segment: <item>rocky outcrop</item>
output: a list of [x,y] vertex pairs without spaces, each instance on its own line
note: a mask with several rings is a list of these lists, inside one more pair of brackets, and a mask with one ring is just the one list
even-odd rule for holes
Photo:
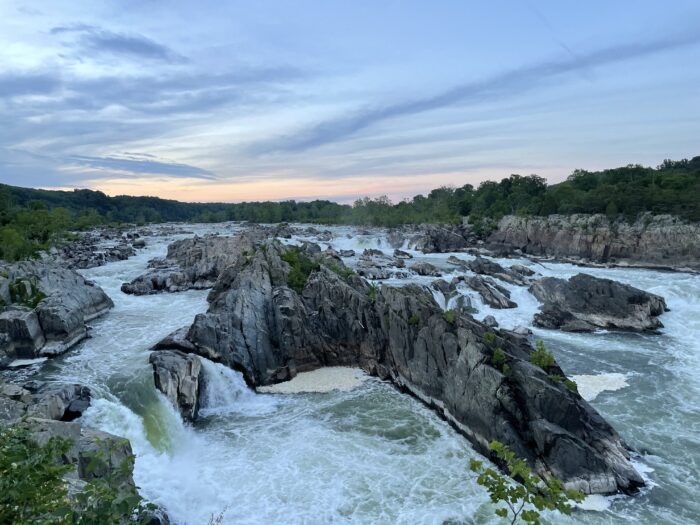
[[[552,473],[572,486],[593,494],[632,491],[644,482],[629,462],[627,449],[618,434],[576,393],[551,377],[564,374],[556,364],[545,371],[528,362],[532,349],[525,338],[508,332],[495,332],[470,316],[454,312],[447,316],[426,289],[412,284],[404,287],[373,287],[355,274],[342,277],[322,264],[308,275],[299,294],[286,285],[293,268],[280,257],[287,249],[273,242],[223,271],[208,298],[210,305],[208,312],[197,316],[186,337],[196,353],[242,371],[250,386],[264,385],[289,379],[299,372],[326,366],[357,366],[408,391],[445,417],[481,451],[488,454],[488,442],[495,439],[508,445],[542,474]],[[495,349],[503,349],[508,366],[492,362]]]
[[566,331],[587,332],[599,329],[608,329],[638,332],[655,331],[664,326],[658,318],[667,308],[663,298],[636,288],[608,279],[597,278],[587,274],[579,274],[567,280],[550,277],[544,278],[534,283],[529,290],[542,304],[541,311],[535,315],[534,325],[548,328],[556,328]]
[[[427,224],[418,227],[418,231],[406,235],[408,239],[408,246],[424,253],[439,253],[459,251],[463,250],[471,244],[465,236],[465,229],[456,226],[438,225]],[[401,246],[393,246],[398,248]]]
[[518,250],[526,254],[567,259],[582,262],[700,270],[700,225],[685,223],[679,219],[668,215],[645,215],[633,223],[609,219],[604,215],[552,215],[547,217],[528,217],[506,216],[499,222],[497,230],[488,237],[487,244],[494,249]]
[[121,290],[126,294],[143,295],[161,292],[176,292],[191,289],[204,289],[212,287],[222,270],[234,263],[237,259],[253,249],[253,240],[258,234],[259,229],[251,229],[244,233],[231,236],[209,236],[188,238],[170,244],[165,258],[151,261],[149,271],[130,282],[122,285]]
[[488,277],[472,276],[466,276],[458,278],[463,281],[472,289],[478,292],[485,304],[497,309],[517,308],[517,304],[510,299],[510,291],[499,285],[492,279]]
[[[196,419],[199,409],[199,395],[203,380],[202,364],[200,358],[195,355],[187,354],[177,350],[165,350],[152,352],[148,361],[152,364],[155,385],[179,411],[185,419],[192,421]],[[163,345],[171,344],[175,346],[174,339],[172,338]]]
[[49,357],[63,353],[87,336],[86,322],[106,312],[114,304],[100,287],[85,279],[76,272],[48,262],[26,261],[0,267],[0,366],[5,366],[17,358]]
[[429,263],[424,261],[420,261],[413,264],[409,267],[409,269],[421,276],[429,276],[440,277],[442,274],[438,268],[433,265]]

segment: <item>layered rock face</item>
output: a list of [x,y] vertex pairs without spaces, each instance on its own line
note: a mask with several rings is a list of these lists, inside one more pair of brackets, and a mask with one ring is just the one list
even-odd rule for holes
[[88,335],[86,322],[106,312],[114,304],[100,287],[85,279],[76,272],[48,262],[26,261],[0,267],[0,366],[5,366],[15,359],[57,355],[64,352]]
[[170,244],[165,258],[151,261],[149,271],[129,283],[124,283],[121,288],[124,293],[139,295],[157,293],[162,291],[171,292],[183,291],[189,289],[204,289],[212,287],[222,270],[235,262],[242,253],[253,249],[252,239],[256,238],[255,230],[250,230],[245,233],[229,237],[219,236],[192,237]]
[[[551,377],[564,374],[556,365],[545,371],[528,362],[532,349],[525,338],[511,333],[494,331],[466,314],[444,315],[429,291],[416,285],[374,288],[356,275],[342,277],[324,265],[313,252],[304,252],[321,263],[317,270],[310,272],[300,295],[287,286],[289,275],[295,270],[281,258],[287,248],[271,241],[224,270],[209,295],[209,312],[197,316],[184,339],[181,333],[158,346],[194,352],[242,371],[249,385],[264,385],[289,379],[298,372],[326,366],[359,366],[415,395],[455,425],[482,452],[488,455],[488,443],[493,439],[504,442],[542,474],[552,473],[572,486],[591,494],[633,490],[644,483],[632,466],[625,446],[618,434],[579,395]],[[493,354],[498,347],[504,351],[508,367],[493,364]]]
[[597,329],[609,329],[639,332],[649,331],[653,332],[664,326],[657,317],[667,310],[665,300],[661,297],[621,283],[607,279],[597,278],[587,274],[579,274],[567,280],[549,277],[536,281],[528,290],[542,303],[541,312],[535,315],[533,324],[547,328],[557,328],[565,331],[588,332]]
[[579,259],[583,262],[630,264],[643,266],[700,269],[700,225],[683,223],[680,219],[668,215],[646,216],[631,224],[623,221],[612,221],[603,215],[554,215],[547,217],[528,217],[506,216],[499,222],[497,230],[489,236],[487,243],[493,249],[520,250],[525,254]]

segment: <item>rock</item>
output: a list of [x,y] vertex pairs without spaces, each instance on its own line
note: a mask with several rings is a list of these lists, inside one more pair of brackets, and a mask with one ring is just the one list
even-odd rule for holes
[[146,243],[144,239],[137,239],[132,242],[132,245],[134,248],[141,249],[145,248],[146,244]]
[[430,276],[439,277],[443,274],[435,266],[429,263],[422,261],[412,264],[409,269],[420,275],[425,276]]
[[[23,358],[49,357],[63,353],[87,336],[86,322],[104,313],[113,306],[112,301],[99,286],[85,279],[76,272],[59,266],[49,261],[24,261],[1,266],[2,277],[9,296],[2,296],[2,302],[9,305],[0,312],[0,366],[8,366],[14,359]],[[2,293],[4,283],[0,282],[0,295]]]
[[400,259],[412,259],[413,257],[410,253],[403,251],[399,249],[395,249],[393,253],[394,257]]
[[387,241],[390,246],[395,249],[399,249],[402,248],[405,242],[405,236],[403,232],[397,229],[390,229],[387,234]]
[[612,280],[597,278],[587,274],[579,274],[567,280],[547,277],[535,282],[528,290],[542,303],[541,312],[535,315],[534,322],[536,326],[560,329],[566,331],[581,331],[586,332],[598,329],[609,329],[638,332],[649,331],[656,331],[663,326],[658,318],[666,309],[666,303],[662,297],[641,290]]
[[254,228],[230,237],[216,236],[194,237],[177,241],[169,245],[167,254],[164,260],[152,261],[150,270],[129,283],[124,283],[120,289],[126,294],[143,295],[161,292],[176,292],[192,289],[202,289],[211,288],[222,270],[253,250],[253,239],[266,236],[265,230],[261,228]]
[[385,267],[373,262],[364,261],[360,261],[356,269],[357,273],[361,276],[371,280],[384,280],[391,277],[390,271]]
[[469,287],[478,292],[484,302],[491,307],[499,309],[516,308],[517,304],[510,299],[510,292],[505,288],[497,284],[488,277],[470,276],[466,276],[462,278]]
[[564,258],[574,258],[595,263],[612,263],[642,266],[700,270],[700,224],[690,224],[669,215],[645,215],[632,223],[620,220],[610,220],[604,215],[551,215],[547,217],[530,217],[506,216],[499,222],[497,230],[489,237],[487,243],[490,248],[511,251],[518,249],[527,254]]
[[[417,285],[371,287],[356,274],[344,279],[323,265],[310,273],[300,295],[287,286],[289,268],[279,257],[286,248],[275,242],[268,242],[264,250],[259,248],[245,265],[239,263],[223,271],[209,296],[209,311],[197,316],[186,337],[200,354],[242,371],[249,385],[264,385],[286,380],[300,372],[326,366],[357,366],[410,392],[446,418],[482,452],[488,454],[488,443],[495,439],[506,444],[542,475],[553,474],[565,481],[567,486],[591,493],[610,493],[634,490],[644,482],[631,464],[624,442],[603,418],[576,393],[550,378],[549,374],[565,375],[556,364],[546,371],[528,362],[532,349],[526,339],[501,331],[493,342],[483,339],[488,327],[459,312],[447,317],[427,290]],[[506,373],[491,362],[494,347],[504,350],[510,370]]]
[[355,251],[353,250],[340,250],[339,255],[344,258],[353,257],[355,256]]
[[363,250],[363,254],[362,255],[366,257],[385,257],[385,255],[381,250],[372,248],[367,248]]
[[468,262],[453,255],[449,256],[446,262],[453,265],[458,266],[463,269],[467,269],[468,267]]
[[482,275],[486,275],[517,285],[525,285],[526,282],[523,276],[511,270],[505,268],[493,261],[477,255],[476,258],[470,261],[466,262],[466,267],[474,273]]
[[499,325],[498,321],[496,320],[494,316],[490,315],[487,315],[482,321],[483,324],[488,327],[493,328],[498,327]]
[[468,247],[468,242],[458,227],[434,225],[421,225],[416,233],[411,236],[409,240],[409,246],[416,250],[426,253],[440,253],[458,251],[462,250]]
[[515,264],[510,267],[511,271],[516,273],[524,277],[530,277],[536,274],[535,273],[535,272],[531,269],[526,266],[518,264]]
[[199,408],[199,394],[203,379],[202,367],[200,358],[195,355],[182,353],[178,350],[162,350],[151,353],[149,360],[153,369],[155,386],[165,395],[186,420],[196,420]]

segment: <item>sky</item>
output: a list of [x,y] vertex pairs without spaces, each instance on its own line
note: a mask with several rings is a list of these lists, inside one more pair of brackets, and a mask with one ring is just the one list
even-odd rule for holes
[[357,197],[387,195],[395,201],[445,185],[459,186],[500,179],[512,173],[544,175],[551,183],[563,180],[576,168],[594,170],[630,164],[659,165],[664,158],[681,159],[700,155],[700,11],[698,0],[539,1],[535,0],[448,1],[314,0],[277,1],[77,0],[26,1],[0,0],[0,182],[27,187],[97,189],[109,194],[151,195],[189,201],[239,201],[325,198],[349,203]]

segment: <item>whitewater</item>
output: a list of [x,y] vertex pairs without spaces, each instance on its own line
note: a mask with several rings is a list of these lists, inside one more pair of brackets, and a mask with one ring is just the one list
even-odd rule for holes
[[[419,402],[375,378],[361,378],[349,387],[328,392],[256,393],[247,388],[240,374],[204,359],[206,383],[200,420],[186,425],[169,402],[154,389],[148,348],[171,332],[191,323],[196,314],[207,311],[206,290],[142,296],[123,295],[119,286],[144,272],[150,258],[164,255],[168,244],[184,235],[149,238],[147,247],[131,259],[80,272],[101,286],[114,301],[114,310],[91,322],[91,337],[67,354],[21,371],[44,379],[77,382],[91,387],[94,402],[83,418],[86,424],[129,439],[136,455],[134,478],[143,496],[165,508],[174,524],[198,525],[221,513],[225,524],[319,524],[323,523],[432,524],[499,524],[486,493],[469,470],[469,458],[478,457],[466,440]],[[580,391],[638,453],[635,463],[649,484],[637,497],[591,498],[570,517],[544,514],[548,523],[623,524],[684,524],[700,522],[700,503],[697,499],[700,465],[700,275],[624,268],[589,268],[523,259],[496,259],[501,265],[524,264],[543,276],[567,277],[583,272],[620,281],[664,297],[671,311],[660,317],[665,326],[660,335],[612,333],[575,334],[536,329],[531,322],[539,304],[525,288],[505,284],[519,308],[501,311],[484,305],[477,294],[466,288],[460,290],[478,310],[477,320],[493,314],[503,329],[526,325],[554,354],[565,372],[578,382]],[[393,253],[380,231],[362,235],[352,228],[330,228],[335,238],[321,246],[360,251],[370,247]],[[449,255],[470,259],[468,254],[420,254],[404,246],[416,259],[433,263],[444,271],[446,281],[463,271],[446,263]],[[232,233],[238,226],[224,225],[187,225],[194,233]],[[383,281],[399,287],[413,281],[427,286],[434,278],[413,276]],[[291,243],[314,238],[302,237],[284,241]],[[357,257],[345,260],[352,267]]]

